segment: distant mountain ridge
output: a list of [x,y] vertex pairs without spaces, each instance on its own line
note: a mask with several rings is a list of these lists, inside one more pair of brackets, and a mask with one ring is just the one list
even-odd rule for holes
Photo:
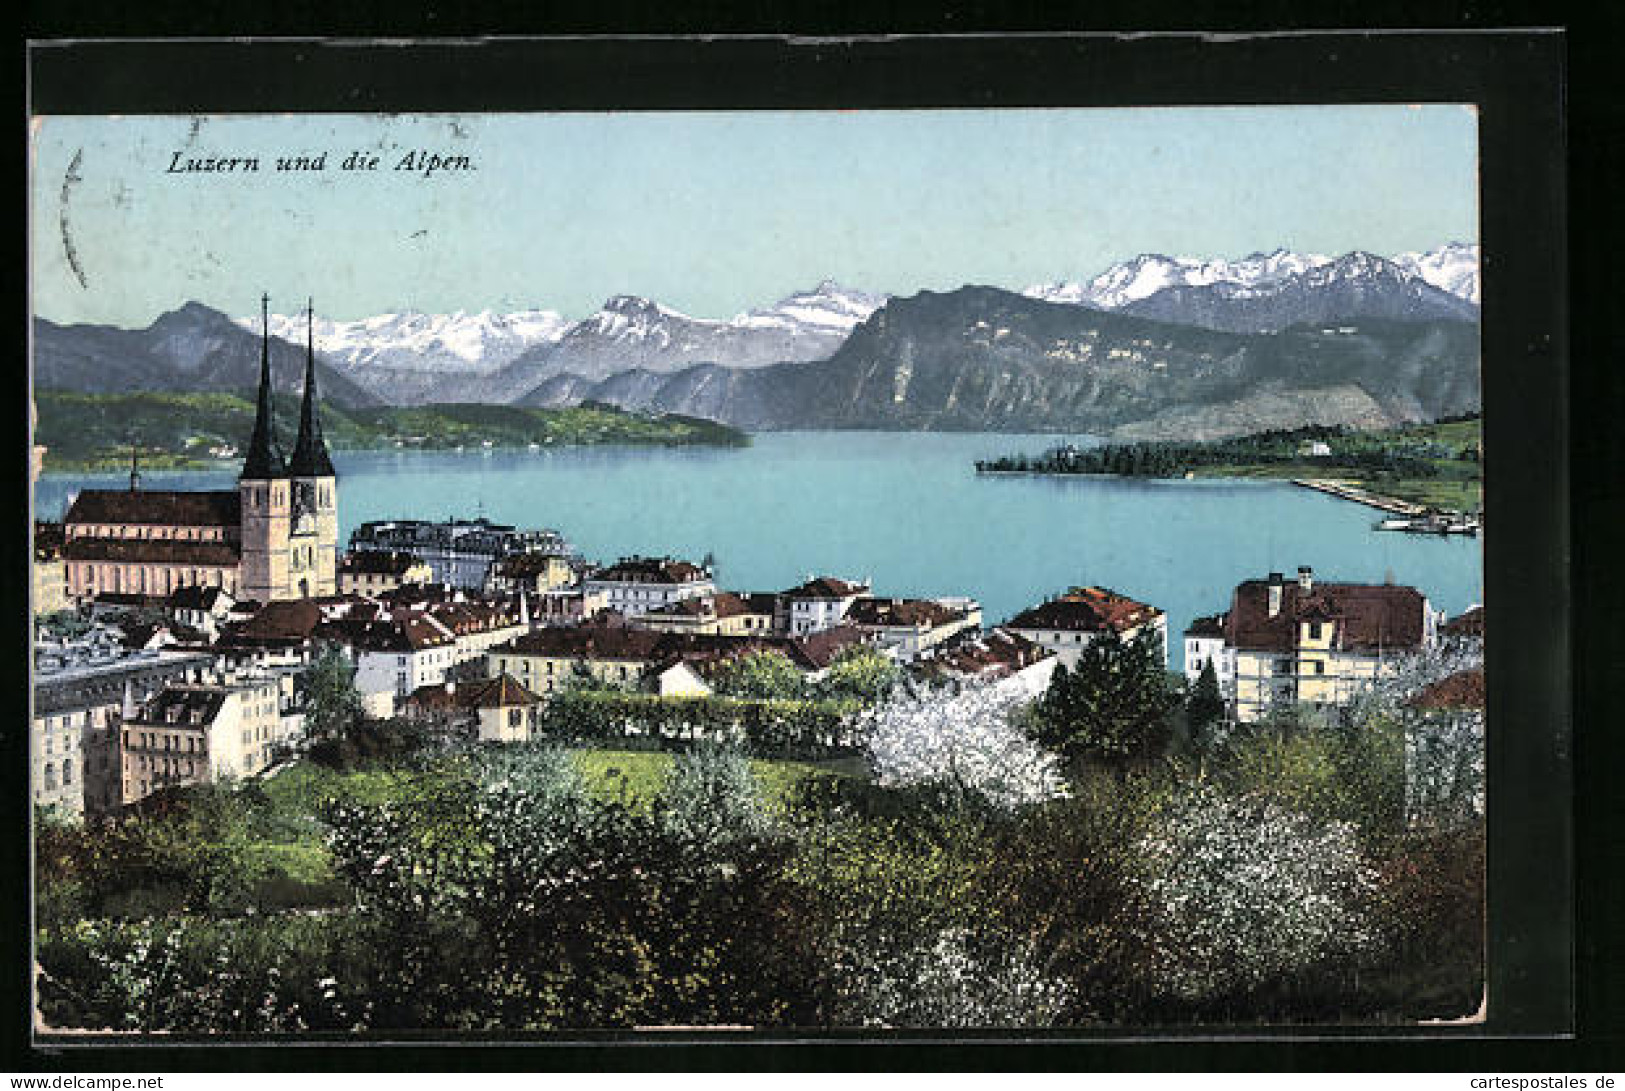
[[1064,302],[1232,332],[1269,332],[1302,323],[1365,318],[1477,321],[1478,247],[1455,242],[1432,251],[1403,254],[1392,260],[1357,250],[1336,258],[1281,250],[1236,260],[1205,260],[1149,254],[1113,266],[1086,283],[1064,282],[1031,286],[1023,294],[1053,302]]
[[[645,297],[615,296],[579,322],[545,311],[380,315],[354,322],[315,321],[323,393],[338,405],[465,403],[560,407],[591,400],[625,408],[705,417],[743,428],[898,428],[1197,432],[1223,435],[1247,420],[1264,425],[1404,423],[1478,408],[1477,246],[1454,244],[1390,259],[1358,251],[1335,258],[1280,250],[1233,261],[1141,256],[1082,284],[1041,286],[1019,293],[984,286],[887,298],[828,283],[727,320],[694,318]],[[87,392],[244,390],[254,385],[260,325],[192,302],[140,331],[35,321],[35,381],[38,386]],[[279,388],[297,379],[305,316],[272,316],[272,352]]]
[[[132,330],[96,325],[59,325],[41,317],[34,320],[33,381],[36,387],[91,393],[117,393],[147,391],[228,392],[254,389],[258,385],[261,339],[219,312],[194,302],[160,316],[146,329]],[[279,393],[302,390],[306,347],[275,336],[270,340],[270,358],[273,381]],[[382,404],[381,400],[321,360],[316,368],[321,397],[341,406],[363,407]]]
[[[816,287],[726,321],[695,318],[640,296],[613,296],[594,313],[574,323],[551,311],[433,315],[409,312],[346,322],[318,321],[314,330],[319,351],[350,378],[393,403],[468,402],[507,403],[549,376],[569,373],[601,380],[623,370],[675,371],[701,361],[740,367],[825,358],[835,350],[855,326],[886,301],[884,296],[845,289],[827,279]],[[271,316],[271,329],[277,335],[303,337],[304,316]],[[258,331],[258,317],[238,318],[239,325]]]
[[702,363],[671,375],[633,369],[596,382],[581,376],[552,376],[519,400],[522,405],[564,405],[586,398],[631,409],[707,417],[747,429],[840,428],[1018,431],[1070,430],[1157,436],[1220,436],[1262,428],[1337,423],[1369,428],[1473,411],[1479,407],[1478,328],[1471,322],[1368,320],[1325,327],[1309,325],[1269,334],[1236,334],[1040,300],[990,287],[968,287],[955,291],[894,298],[865,321],[830,359],[743,370]]

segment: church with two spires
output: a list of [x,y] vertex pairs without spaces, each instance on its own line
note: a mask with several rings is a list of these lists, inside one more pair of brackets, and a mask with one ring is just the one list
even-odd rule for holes
[[69,596],[82,600],[110,594],[163,597],[185,586],[220,587],[237,599],[261,602],[328,596],[337,594],[338,480],[322,435],[317,399],[312,312],[307,314],[307,354],[299,427],[291,455],[285,455],[277,437],[273,410],[267,300],[262,300],[263,333],[256,418],[236,490],[170,491],[142,489],[138,472],[132,468],[129,489],[83,490],[74,498],[64,518],[62,554]]

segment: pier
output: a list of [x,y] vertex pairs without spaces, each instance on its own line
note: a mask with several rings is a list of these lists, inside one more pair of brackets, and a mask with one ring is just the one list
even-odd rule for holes
[[1419,516],[1427,514],[1428,509],[1423,506],[1372,493],[1342,481],[1321,479],[1293,479],[1293,484],[1325,493],[1391,513],[1408,516]]

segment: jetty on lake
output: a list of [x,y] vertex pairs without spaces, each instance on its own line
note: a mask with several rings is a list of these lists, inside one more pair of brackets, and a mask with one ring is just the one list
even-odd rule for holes
[[1375,524],[1377,530],[1435,534],[1477,534],[1482,523],[1478,516],[1453,512],[1441,512],[1421,505],[1374,493],[1344,481],[1321,479],[1294,479],[1293,484],[1366,505],[1388,513],[1390,517]]

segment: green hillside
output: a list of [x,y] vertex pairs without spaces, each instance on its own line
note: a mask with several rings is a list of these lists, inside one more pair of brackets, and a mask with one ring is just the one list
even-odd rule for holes
[[[467,404],[349,409],[323,404],[321,422],[330,447],[336,450],[437,450],[489,446],[500,448],[594,444],[692,445],[743,446],[750,441],[745,433],[711,421],[676,415],[640,415],[598,405],[561,409],[543,409]],[[44,389],[36,392],[38,416],[34,442],[47,447],[47,470],[111,469],[128,465],[131,443],[140,445],[142,465],[152,468],[198,468],[239,458],[253,427],[254,403],[248,393],[182,393],[88,394]],[[278,395],[275,406],[279,437],[289,446],[297,431],[298,398]]]

